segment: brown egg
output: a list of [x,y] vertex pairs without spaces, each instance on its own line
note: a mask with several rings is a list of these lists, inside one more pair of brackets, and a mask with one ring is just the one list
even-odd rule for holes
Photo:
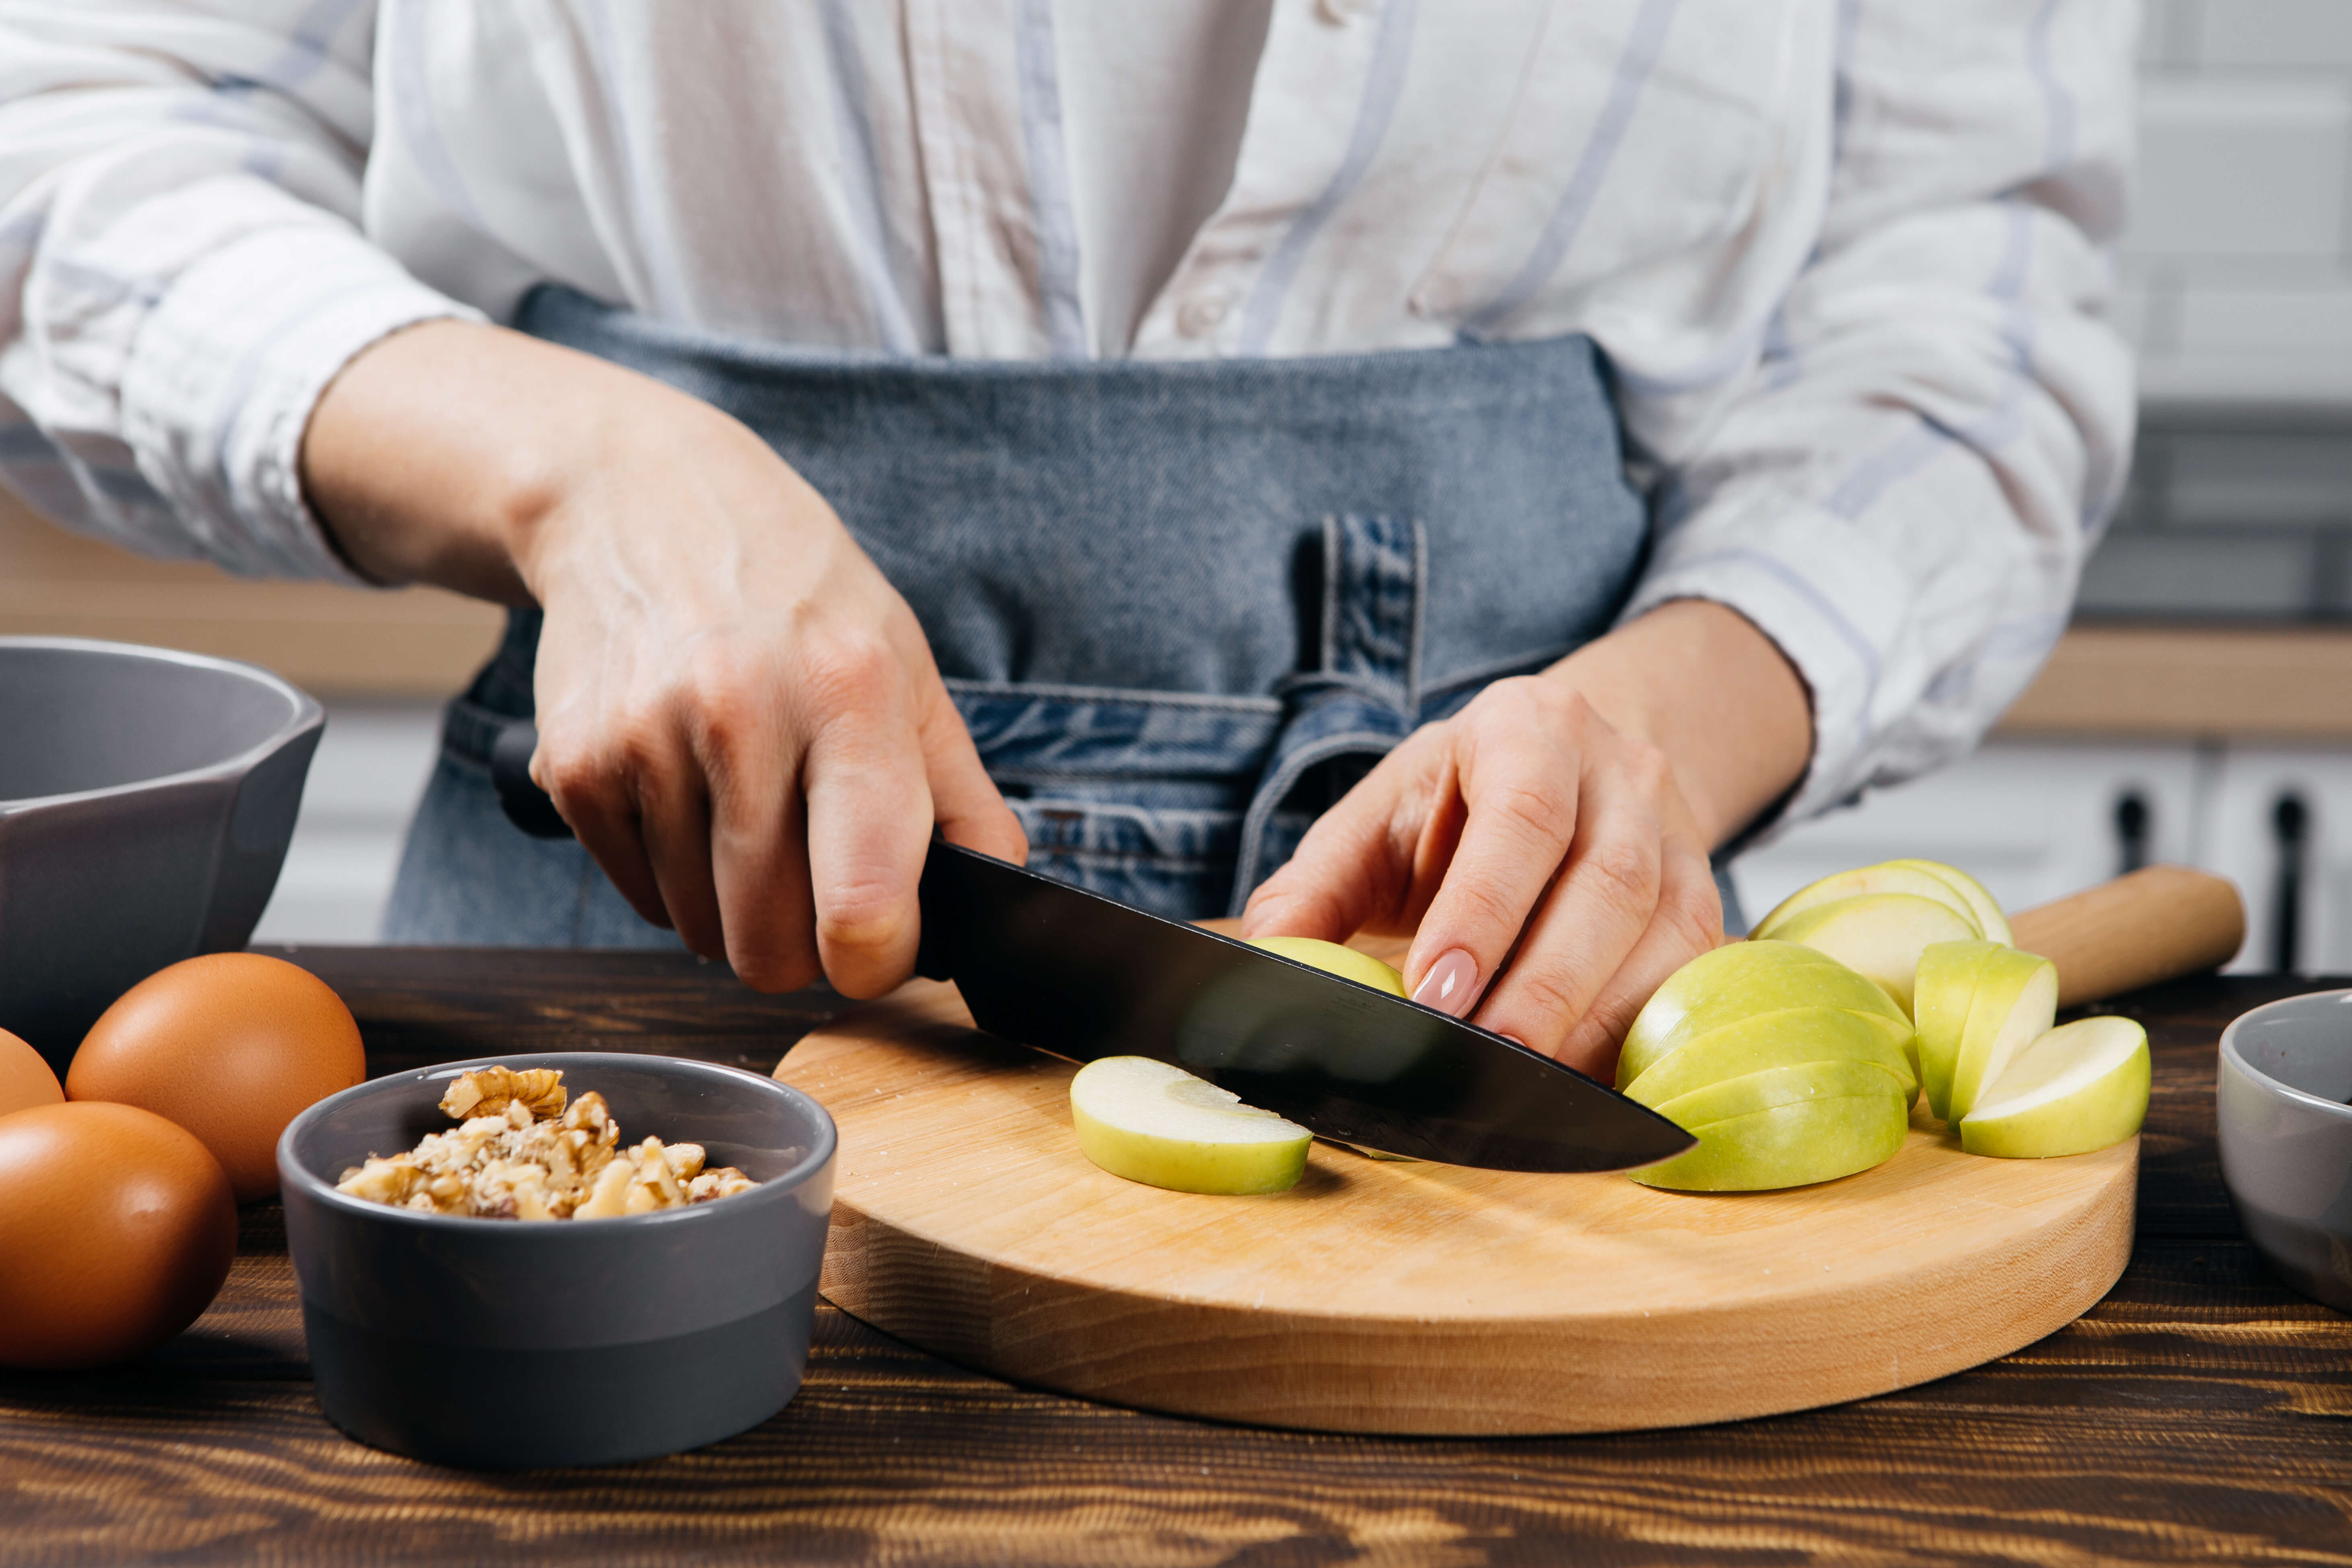
[[5,1030],[0,1030],[0,1117],[23,1109],[62,1102],[65,1097],[54,1073],[27,1042]]
[[236,1246],[237,1218],[227,1178],[199,1140],[163,1118],[134,1107],[104,1103],[59,1103],[0,1116],[0,1365],[62,1369],[95,1366],[136,1355],[170,1339],[199,1316],[227,1276]]
[[200,956],[163,969],[126,993],[90,1027],[69,1068],[64,1089],[70,1100],[103,1100],[138,1106],[166,1118],[194,1134],[219,1161],[240,1204],[278,1192],[275,1144],[287,1124],[310,1104],[362,1081],[366,1066],[359,1030],[349,1010],[331,988],[306,971],[277,959],[247,952]]

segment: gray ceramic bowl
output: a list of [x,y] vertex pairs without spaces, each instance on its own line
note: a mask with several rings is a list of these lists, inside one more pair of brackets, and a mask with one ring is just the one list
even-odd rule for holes
[[[667,1454],[718,1441],[763,1421],[791,1400],[804,1368],[831,1199],[836,1132],[825,1110],[797,1089],[735,1068],[650,1056],[569,1053],[507,1056],[425,1068],[373,1080],[310,1107],[288,1127],[277,1149],[287,1224],[318,1394],[331,1420],[363,1443],[425,1459],[476,1467],[519,1468],[614,1462]],[[755,1191],[679,1209],[612,1219],[538,1223],[443,1216],[394,1208],[335,1193],[331,1184],[370,1153],[394,1154],[453,1124],[436,1107],[451,1078],[490,1063],[562,1068],[568,1091],[603,1093],[627,1143],[647,1137],[704,1143],[712,1164],[733,1164],[761,1184]]]
[[121,992],[160,968],[198,953],[243,949],[275,887],[324,715],[316,700],[257,667],[167,650],[68,638],[0,637],[0,1026],[26,1037],[61,1074],[86,1029]]
[[2279,1274],[2296,1289],[2339,1310],[2352,1311],[2352,991],[2336,991],[2288,998],[2251,1011],[2232,1022],[2222,1034],[2217,1084],[2218,1138],[2222,1175],[2245,1235]]

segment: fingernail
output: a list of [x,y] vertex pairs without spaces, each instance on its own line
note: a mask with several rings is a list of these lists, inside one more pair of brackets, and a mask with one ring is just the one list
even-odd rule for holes
[[1415,1002],[1460,1018],[1467,1014],[1475,998],[1477,967],[1475,960],[1465,950],[1456,949],[1446,952],[1432,966],[1412,997]]
[[1529,1048],[1525,1041],[1513,1035],[1506,1034],[1500,1034],[1498,1037],[1522,1048]]

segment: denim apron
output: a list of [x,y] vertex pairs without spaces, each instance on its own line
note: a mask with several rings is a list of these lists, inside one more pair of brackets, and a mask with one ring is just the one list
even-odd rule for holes
[[[1314,817],[1415,726],[1454,713],[1492,679],[1541,668],[1608,628],[1644,556],[1647,509],[1624,475],[1619,426],[1598,354],[1587,338],[1329,357],[1203,362],[982,362],[830,355],[662,324],[551,287],[524,300],[519,329],[639,370],[709,402],[754,429],[820,491],[918,616],[983,763],[1027,832],[1035,869],[1174,919],[1237,912],[1250,891],[1287,858]],[[446,718],[443,752],[412,829],[385,927],[392,942],[604,946],[676,943],[637,918],[576,843],[528,838],[503,818],[486,766],[499,725],[530,713],[539,614],[513,614],[502,647]]]

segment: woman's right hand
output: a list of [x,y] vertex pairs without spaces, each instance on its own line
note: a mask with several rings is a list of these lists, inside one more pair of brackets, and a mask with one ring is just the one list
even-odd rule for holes
[[911,973],[919,928],[915,892],[934,823],[953,841],[1019,862],[1027,853],[1022,830],[983,771],[911,612],[814,489],[740,423],[650,378],[500,329],[437,321],[393,335],[355,358],[320,400],[302,444],[305,490],[357,569],[382,582],[425,581],[509,604],[536,602],[545,613],[535,677],[540,741],[531,773],[607,875],[640,913],[762,990],[792,990],[823,975],[847,996],[878,995]]

